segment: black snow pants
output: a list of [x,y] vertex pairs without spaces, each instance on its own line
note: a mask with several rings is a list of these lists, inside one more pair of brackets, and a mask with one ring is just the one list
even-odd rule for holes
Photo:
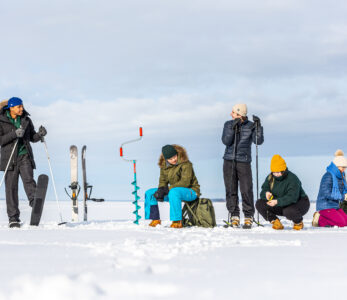
[[297,202],[288,206],[284,207],[280,207],[276,206],[272,207],[268,205],[266,200],[260,199],[256,202],[256,207],[258,211],[263,217],[266,220],[270,222],[275,220],[279,217],[276,216],[283,216],[295,223],[299,223],[303,221],[303,217],[308,211],[310,207],[310,202],[308,196],[302,198]]
[[6,196],[7,212],[10,222],[15,221],[19,221],[20,213],[19,209],[18,194],[18,186],[19,176],[20,174],[24,187],[25,191],[29,201],[29,205],[32,206],[34,199],[35,192],[36,188],[36,183],[33,177],[33,169],[30,158],[28,154],[24,154],[17,158],[17,163],[12,170],[8,170],[5,178]]
[[238,183],[240,183],[240,189],[242,200],[242,209],[245,217],[253,217],[255,211],[254,204],[253,187],[252,176],[251,163],[241,162],[236,162],[229,160],[224,160],[223,171],[224,175],[224,179],[226,194],[226,205],[229,212],[231,216],[240,216],[239,200],[238,193]]

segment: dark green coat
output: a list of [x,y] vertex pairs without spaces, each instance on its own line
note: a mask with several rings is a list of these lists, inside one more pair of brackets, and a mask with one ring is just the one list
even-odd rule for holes
[[188,159],[186,151],[183,147],[177,145],[173,145],[178,153],[178,161],[177,165],[169,165],[162,155],[160,157],[158,165],[159,165],[160,169],[159,187],[164,187],[169,185],[169,189],[177,187],[184,187],[193,189],[197,194],[199,198],[200,194],[200,186],[194,172],[193,165]]
[[295,174],[291,172],[287,169],[281,177],[276,177],[271,174],[268,176],[262,186],[262,190],[260,195],[261,199],[266,200],[266,192],[270,192],[274,195],[273,199],[278,201],[277,206],[281,207],[285,207],[295,203],[300,199],[307,196],[302,187],[301,182]]

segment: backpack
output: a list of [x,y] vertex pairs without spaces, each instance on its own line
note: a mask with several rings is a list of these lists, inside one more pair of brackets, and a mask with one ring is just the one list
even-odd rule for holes
[[212,228],[216,226],[216,221],[214,208],[211,200],[206,198],[200,198],[196,200],[191,202],[185,202],[182,211],[182,223],[184,227],[192,226],[196,226],[208,228],[208,227]]

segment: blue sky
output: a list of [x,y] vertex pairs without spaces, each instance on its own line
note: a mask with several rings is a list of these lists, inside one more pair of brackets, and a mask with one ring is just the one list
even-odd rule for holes
[[[51,154],[60,197],[66,199],[62,188],[69,183],[69,146],[74,143],[81,149],[85,143],[88,147],[88,172],[90,183],[95,184],[95,196],[103,196],[109,199],[131,199],[131,166],[119,159],[118,148],[123,141],[137,137],[138,127],[144,126],[144,140],[126,149],[126,153],[138,159],[139,183],[142,190],[157,185],[158,169],[156,164],[162,144],[179,143],[186,147],[197,171],[204,195],[210,197],[224,197],[224,186],[222,176],[222,157],[224,149],[220,139],[223,126],[236,102],[248,103],[250,115],[255,114],[261,117],[265,130],[265,144],[260,148],[261,164],[261,182],[268,171],[269,157],[276,152],[291,160],[291,169],[302,173],[304,186],[315,197],[323,170],[337,148],[347,151],[346,133],[347,75],[347,4],[342,1],[233,1],[182,0],[74,1],[34,1],[0,1],[0,97],[4,99],[13,96],[21,96],[36,126],[45,125],[48,131],[47,141]],[[48,171],[43,146],[39,144],[34,147],[38,164],[37,174]],[[307,163],[306,172],[300,170]],[[51,190],[49,197],[54,198]]]

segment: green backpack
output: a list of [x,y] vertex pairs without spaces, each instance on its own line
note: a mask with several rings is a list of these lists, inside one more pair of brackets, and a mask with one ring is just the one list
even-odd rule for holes
[[216,221],[214,208],[211,200],[206,198],[200,198],[192,202],[185,202],[182,211],[182,222],[184,227],[192,226],[196,226],[208,228],[212,228],[216,226]]

